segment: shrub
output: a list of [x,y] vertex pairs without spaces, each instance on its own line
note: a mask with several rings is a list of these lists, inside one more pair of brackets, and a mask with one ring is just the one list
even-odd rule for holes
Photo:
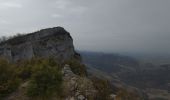
[[47,60],[41,59],[43,60],[37,60],[37,62],[34,62],[34,67],[32,68],[32,72],[31,79],[29,83],[27,91],[27,95],[31,97],[40,97],[45,98],[49,97],[54,94],[59,94],[61,90],[62,80],[61,68],[58,66],[56,65],[58,65],[55,61],[51,59]]
[[18,77],[24,81],[30,78],[32,73],[32,66],[28,64],[24,64],[23,62],[23,65],[16,65],[16,73]]
[[2,98],[6,96],[12,92],[16,90],[19,85],[20,81],[19,78],[17,78],[15,71],[15,70],[14,66],[7,61],[8,60],[0,59],[0,98]]
[[87,75],[86,66],[79,61],[75,59],[71,59],[71,60],[64,62],[69,65],[70,65],[70,67],[73,72],[74,73],[80,76],[86,76]]
[[36,72],[37,66],[43,65],[41,66],[46,65],[53,67],[57,66],[58,68],[62,68],[59,66],[61,66],[55,59],[51,58],[46,59],[44,58],[33,58],[29,60],[23,60],[16,63],[16,72],[18,76],[18,77],[25,81],[26,80],[32,77],[31,76],[31,75]]
[[97,100],[109,100],[109,97],[112,92],[111,88],[111,84],[110,86],[109,81],[101,79],[94,77],[93,76],[92,80],[94,84],[94,86],[98,92],[97,96],[98,94]]
[[62,81],[62,76],[60,64],[56,62],[56,60],[52,58],[44,59],[46,58],[34,58],[30,60],[25,60],[19,61],[16,63],[10,63],[6,60],[4,59],[0,59],[0,99],[8,95],[17,89],[21,81],[22,82],[30,80],[29,81],[27,92],[28,96],[35,97],[48,97],[56,93],[60,93],[61,89]]

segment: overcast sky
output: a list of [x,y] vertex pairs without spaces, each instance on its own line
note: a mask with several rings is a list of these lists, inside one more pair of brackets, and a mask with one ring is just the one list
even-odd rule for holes
[[71,33],[73,38],[76,49],[85,50],[99,51],[116,52],[143,52],[166,53],[170,53],[170,0],[0,0],[0,36],[6,36],[13,35],[17,33],[23,33],[32,32],[44,28],[62,26]]

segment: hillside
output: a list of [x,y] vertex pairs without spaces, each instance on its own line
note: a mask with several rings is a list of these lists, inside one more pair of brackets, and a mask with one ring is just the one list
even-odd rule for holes
[[148,60],[148,62],[139,61],[141,60],[128,56],[126,56],[118,54],[113,54],[94,52],[87,52],[79,51],[82,56],[83,60],[83,62],[87,65],[88,71],[89,73],[94,74],[99,77],[106,78],[111,81],[112,84],[114,85],[118,85],[123,84],[121,85],[126,85],[138,88],[139,90],[143,91],[148,94],[149,98],[152,98],[152,100],[158,100],[155,98],[158,98],[162,100],[168,100],[170,99],[169,96],[170,87],[169,83],[170,83],[169,79],[170,73],[170,64],[167,63],[159,65],[154,63],[150,63],[150,60]]
[[[43,29],[39,31],[32,33],[21,35],[5,40],[0,43],[0,57],[1,55],[0,64],[0,99],[7,100],[66,100],[83,100],[88,99],[93,100],[99,96],[101,90],[97,89],[91,80],[87,78],[87,74],[85,66],[81,62],[81,58],[79,54],[74,51],[73,40],[69,33],[65,29],[61,27],[55,27],[53,28]],[[111,93],[109,88],[107,94],[102,95],[102,98],[108,98]],[[107,84],[101,86],[107,87]]]
[[5,100],[142,100],[145,98],[141,94],[134,91],[127,91],[127,88],[121,87],[113,87],[107,79],[105,79],[90,75],[87,73],[86,66],[82,63],[81,59],[81,55],[76,52],[73,44],[73,40],[69,32],[67,32],[64,28],[60,27],[55,27],[53,28],[43,29],[39,31],[32,33],[16,36],[0,42],[0,99]]

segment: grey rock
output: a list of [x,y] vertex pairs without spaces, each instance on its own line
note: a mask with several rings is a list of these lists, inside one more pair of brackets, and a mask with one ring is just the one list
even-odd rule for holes
[[96,97],[97,90],[94,88],[92,83],[91,80],[87,79],[89,78],[79,76],[73,73],[71,70],[69,65],[65,65],[63,68],[63,75],[64,73],[63,77],[64,81],[63,79],[65,85],[64,86],[64,91],[69,91],[68,94],[70,97],[74,97],[75,99],[76,100],[87,100],[87,98],[93,98],[92,100]]
[[79,95],[77,98],[79,100],[85,100],[85,97],[83,95]]
[[76,52],[75,52],[73,44],[73,40],[69,33],[63,28],[61,27],[53,27],[55,28],[50,28],[41,30],[36,32],[12,38],[8,40],[4,41],[0,43],[0,56],[8,59],[8,60],[16,62],[16,61],[25,59],[29,59],[33,57],[53,57],[62,61],[68,60],[69,59],[75,56]]
[[114,94],[110,94],[110,100],[115,100],[116,99],[116,95]]
[[76,97],[80,95],[80,91],[77,91],[75,94]]

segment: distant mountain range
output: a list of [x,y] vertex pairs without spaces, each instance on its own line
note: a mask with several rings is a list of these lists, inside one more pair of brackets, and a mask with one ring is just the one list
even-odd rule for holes
[[[159,63],[159,65],[156,61],[154,64],[155,59],[151,59],[149,60],[148,57],[146,57],[145,62],[139,58],[139,59],[133,57],[117,54],[94,52],[80,51],[81,56],[82,55],[84,63],[88,66],[88,68],[89,72],[94,73],[99,76],[106,77],[111,81],[113,81],[113,83],[115,83],[115,79],[120,81],[121,82],[126,84],[127,85],[135,87],[140,89],[148,93],[148,95],[152,95],[151,99],[152,98],[158,98],[160,97],[165,98],[160,100],[169,100],[170,98],[170,73],[170,61],[168,65],[168,63],[163,64]],[[165,91],[164,97],[163,94],[157,90]],[[157,91],[159,95],[154,95],[155,91]],[[146,59],[147,59],[148,59],[148,62],[147,61]],[[144,59],[144,57],[141,58]]]

